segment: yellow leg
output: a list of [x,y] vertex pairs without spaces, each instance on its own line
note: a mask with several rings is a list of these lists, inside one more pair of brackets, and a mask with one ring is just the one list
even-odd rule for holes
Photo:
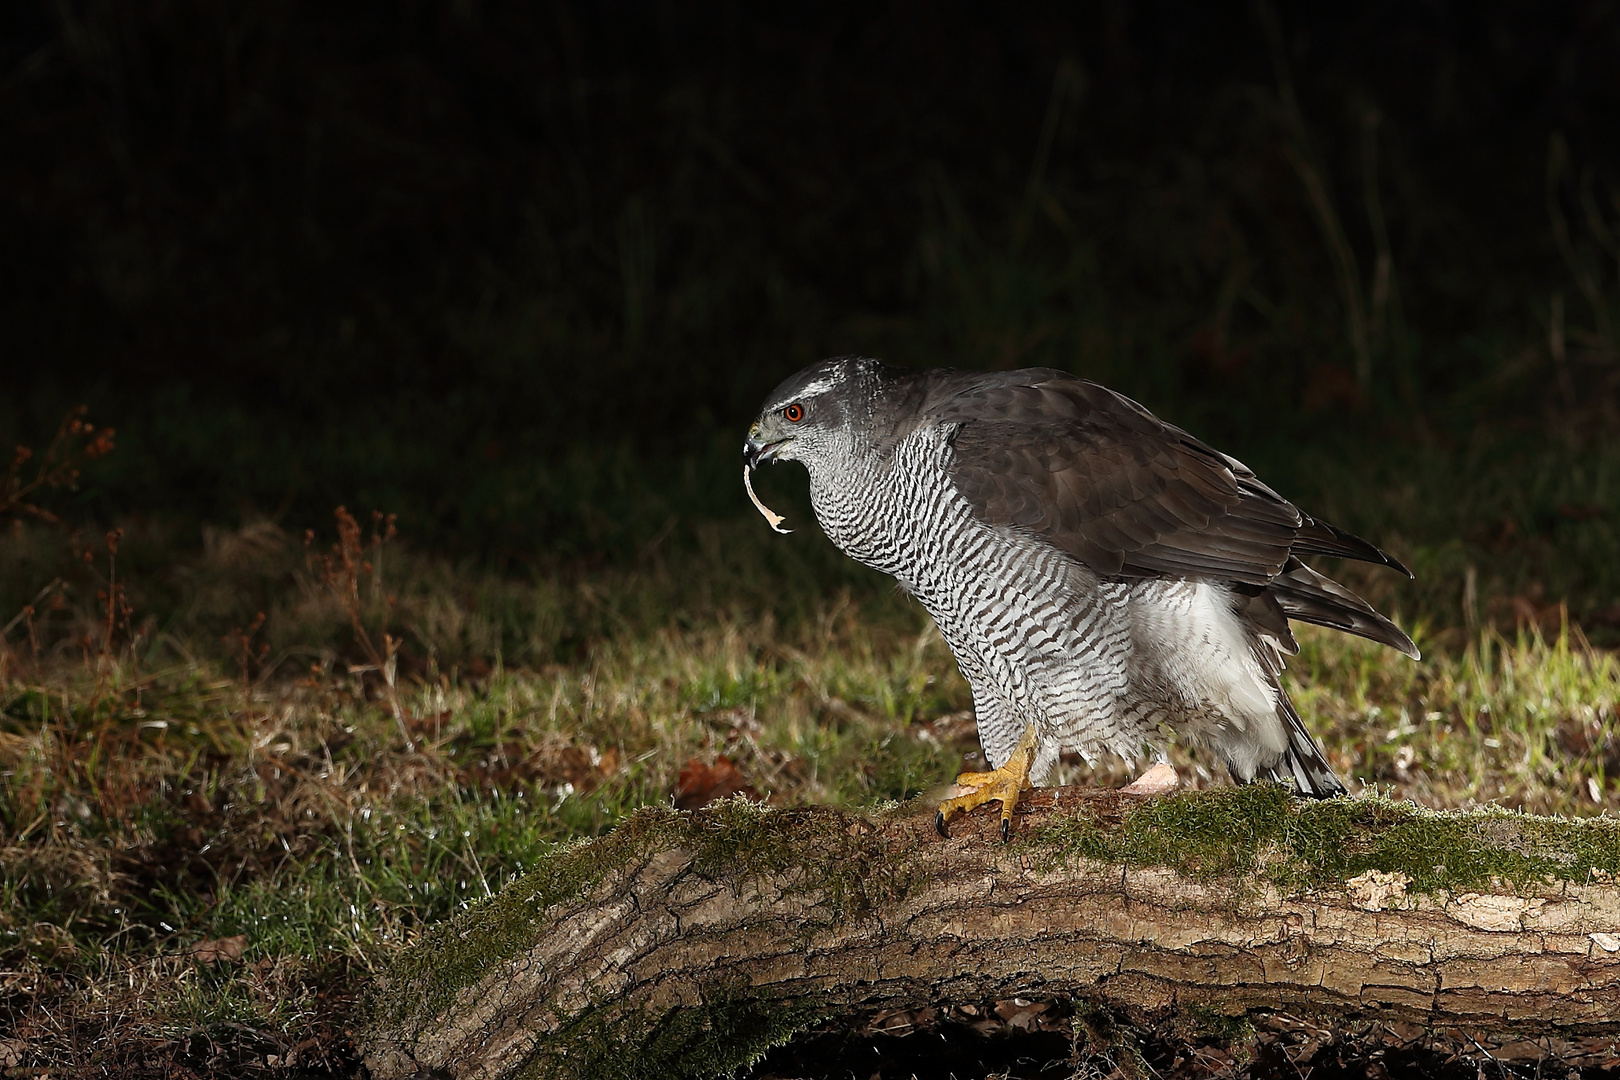
[[959,774],[956,781],[958,785],[972,789],[966,794],[942,801],[936,812],[936,827],[940,834],[948,838],[947,822],[950,816],[958,811],[967,811],[991,801],[1001,801],[1001,835],[1004,842],[1009,838],[1012,812],[1022,792],[1031,788],[1030,775],[1036,754],[1036,731],[1033,723],[1026,730],[1010,758],[999,768],[990,772],[971,772]]

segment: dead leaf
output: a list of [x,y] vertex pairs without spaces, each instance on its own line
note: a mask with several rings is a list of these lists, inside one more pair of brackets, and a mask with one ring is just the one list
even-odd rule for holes
[[1040,1016],[1050,1007],[1050,1003],[1015,997],[1010,999],[998,1000],[993,1006],[994,1012],[1014,1030],[1031,1031],[1037,1027]]
[[680,770],[675,805],[677,809],[688,810],[696,809],[722,799],[741,794],[750,799],[758,799],[759,795],[732,761],[724,755],[719,755],[712,767],[695,758],[687,760]]
[[220,962],[234,962],[240,959],[245,950],[247,940],[245,935],[235,935],[229,937],[207,940],[194,944],[187,950],[188,954],[201,963],[212,964]]
[[10,1039],[0,1039],[0,1068],[7,1069],[22,1065],[24,1053],[27,1049],[27,1044],[20,1040]]

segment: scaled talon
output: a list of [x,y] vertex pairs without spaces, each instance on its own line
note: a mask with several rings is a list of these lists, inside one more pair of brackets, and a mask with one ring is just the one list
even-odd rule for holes
[[1026,729],[1018,745],[1005,763],[991,772],[962,772],[956,779],[956,784],[971,789],[968,793],[944,800],[936,811],[936,828],[942,836],[949,837],[947,825],[949,817],[959,811],[967,811],[991,801],[1001,801],[1000,831],[1003,841],[1009,840],[1012,812],[1023,792],[1032,789],[1030,777],[1036,754],[1036,731],[1033,724]]

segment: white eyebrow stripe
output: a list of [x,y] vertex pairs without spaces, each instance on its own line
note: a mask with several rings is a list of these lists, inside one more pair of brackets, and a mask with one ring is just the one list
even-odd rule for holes
[[824,377],[805,386],[792,396],[773,403],[764,411],[772,411],[787,404],[821,393],[831,388],[841,380],[835,377]]

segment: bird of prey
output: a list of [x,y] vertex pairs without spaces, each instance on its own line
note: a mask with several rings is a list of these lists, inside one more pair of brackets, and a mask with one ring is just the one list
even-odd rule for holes
[[822,360],[772,390],[745,443],[745,477],[762,462],[798,461],[808,469],[814,514],[834,545],[861,563],[891,575],[932,615],[971,688],[981,745],[994,771],[959,775],[960,796],[942,802],[935,822],[943,834],[951,814],[999,800],[1004,839],[1018,795],[1047,777],[1065,749],[1093,761],[1106,752],[1137,760],[1144,751],[1161,755],[1165,733],[1218,754],[1238,783],[1266,777],[1294,785],[1302,795],[1327,799],[1345,790],[1279,683],[1284,655],[1298,652],[1289,619],[1336,628],[1420,656],[1409,636],[1354,593],[1304,564],[1303,555],[1365,560],[1411,574],[1384,550],[1295,508],[1242,464],[1101,385],[1051,368],[1006,371],[910,370],[854,356]]

